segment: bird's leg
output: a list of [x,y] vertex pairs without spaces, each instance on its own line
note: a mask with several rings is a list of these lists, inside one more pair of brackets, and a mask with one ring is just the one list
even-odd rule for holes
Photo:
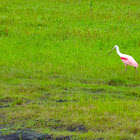
[[127,73],[127,65],[125,65],[125,70]]
[[135,66],[136,73],[137,75],[137,70]]

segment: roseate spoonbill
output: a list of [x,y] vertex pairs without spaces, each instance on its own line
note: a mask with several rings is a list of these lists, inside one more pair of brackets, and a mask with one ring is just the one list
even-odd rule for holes
[[121,59],[125,66],[125,70],[127,71],[127,65],[129,65],[134,66],[134,67],[136,71],[137,74],[137,70],[136,67],[137,69],[139,65],[138,64],[134,59],[132,56],[120,53],[119,48],[117,45],[115,45],[112,50],[109,54],[110,54],[115,48],[118,55],[119,55]]

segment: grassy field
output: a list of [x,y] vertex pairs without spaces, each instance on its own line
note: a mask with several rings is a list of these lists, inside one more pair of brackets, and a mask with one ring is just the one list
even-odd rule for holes
[[108,139],[135,140],[140,140],[140,69],[137,75],[134,68],[129,66],[126,74],[125,67],[121,60],[114,50],[109,56],[108,54],[114,45],[118,45],[122,53],[132,55],[140,65],[140,1],[138,0],[85,0],[7,0],[0,0],[0,108],[0,125],[5,126],[2,133],[7,134],[12,133],[19,129],[30,129],[35,130],[39,133],[48,133],[55,137],[60,136],[71,136],[71,139],[97,139],[101,138]]

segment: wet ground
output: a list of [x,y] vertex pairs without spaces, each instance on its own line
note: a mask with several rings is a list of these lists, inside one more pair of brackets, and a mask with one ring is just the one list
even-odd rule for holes
[[46,134],[39,134],[34,131],[30,130],[19,130],[15,133],[14,133],[7,135],[2,135],[2,133],[0,130],[0,140],[55,140],[53,139],[58,140],[70,140],[70,137],[68,136],[63,136],[54,138],[52,135]]
[[[3,134],[2,130],[5,128],[2,126],[0,128],[0,140],[70,140],[74,138],[71,136],[63,136],[55,137],[49,134],[39,134],[37,133],[33,130],[28,129],[22,130],[18,129],[16,133],[8,134]],[[87,130],[84,125],[72,125],[74,126],[70,126],[66,129],[69,131],[74,131],[78,130],[79,131],[86,132]],[[98,140],[104,140],[104,138],[97,138],[99,139],[95,139]],[[76,139],[75,137],[74,139]],[[95,140],[94,138],[93,140]]]

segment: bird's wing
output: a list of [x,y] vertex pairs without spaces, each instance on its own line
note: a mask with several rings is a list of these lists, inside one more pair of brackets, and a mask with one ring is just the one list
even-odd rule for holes
[[128,55],[128,59],[129,65],[131,65],[135,67],[136,67],[140,66],[138,64],[133,57]]
[[137,62],[136,62],[132,56],[124,54],[120,54],[122,55],[120,56],[123,63],[129,65],[136,67],[138,67],[139,66]]

